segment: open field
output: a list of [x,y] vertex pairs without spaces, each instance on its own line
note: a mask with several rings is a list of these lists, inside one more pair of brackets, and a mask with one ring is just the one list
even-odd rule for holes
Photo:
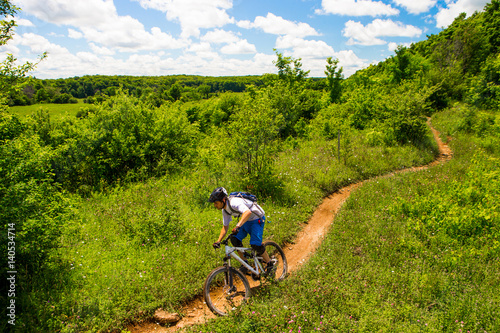
[[87,104],[84,104],[82,99],[79,99],[77,104],[56,104],[52,103],[42,104],[37,104],[22,106],[14,106],[9,108],[10,112],[11,112],[20,116],[27,116],[31,115],[37,111],[41,109],[48,111],[51,116],[55,118],[60,118],[65,115],[75,116],[81,108],[87,106]]

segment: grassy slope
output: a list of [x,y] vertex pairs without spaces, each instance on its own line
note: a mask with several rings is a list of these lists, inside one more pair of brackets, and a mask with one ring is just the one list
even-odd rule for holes
[[[220,231],[220,213],[205,203],[209,190],[203,170],[185,177],[163,179],[119,189],[108,195],[98,195],[78,203],[65,228],[60,253],[60,266],[54,269],[65,286],[57,289],[47,288],[47,294],[38,294],[41,302],[49,302],[39,310],[39,316],[32,316],[33,324],[64,332],[109,329],[124,326],[126,320],[147,316],[159,306],[172,311],[177,310],[182,301],[200,293],[203,282],[209,271],[220,264],[220,253],[216,253],[210,246]],[[300,143],[298,148],[283,153],[278,164],[287,197],[286,203],[262,202],[271,223],[266,224],[266,237],[281,243],[290,240],[310,215],[323,196],[347,183],[407,166],[425,164],[434,158],[435,148],[425,151],[409,146],[392,148],[366,147],[360,133],[351,139],[351,150],[345,165],[333,155],[331,142]]]
[[[498,192],[500,182],[498,157],[493,159],[482,153],[471,137],[461,136],[451,142],[455,158],[446,164],[415,173],[407,173],[369,182],[352,194],[335,220],[331,230],[319,250],[301,271],[281,284],[268,289],[252,299],[252,303],[240,313],[191,329],[195,332],[304,332],[318,331],[397,332],[499,332],[500,296],[497,289],[500,282]],[[450,119],[457,119],[456,110],[435,117],[433,121],[443,133],[451,134]],[[443,213],[440,222],[449,224],[437,227],[432,224],[436,214]],[[480,182],[483,192],[470,196],[468,192],[477,187]],[[478,223],[470,231],[460,234],[473,222]],[[454,206],[458,208],[456,216],[452,214]],[[430,206],[422,208],[422,202]],[[476,217],[483,214],[483,219]]]

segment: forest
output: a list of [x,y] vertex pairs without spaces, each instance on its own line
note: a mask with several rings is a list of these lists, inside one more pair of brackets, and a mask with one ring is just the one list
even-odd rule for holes
[[[200,295],[206,274],[221,263],[221,254],[211,249],[220,229],[220,214],[206,200],[216,186],[255,193],[267,214],[266,237],[282,245],[290,242],[324,197],[349,184],[433,161],[439,153],[426,122],[429,117],[455,153],[452,160],[441,167],[368,183],[348,200],[317,253],[298,273],[278,285],[266,286],[243,311],[191,328],[192,332],[357,331],[500,332],[500,296],[497,289],[500,282],[500,0],[492,0],[483,10],[467,18],[461,13],[448,28],[408,47],[400,46],[391,57],[345,78],[337,59],[325,58],[325,78],[310,78],[300,59],[289,58],[276,50],[275,73],[244,77],[166,76],[162,77],[90,76],[51,80],[22,77],[14,83],[11,78],[16,69],[4,61],[0,75],[0,219],[2,226],[1,248],[8,254],[0,257],[1,279],[7,282],[13,261],[16,269],[15,325],[8,324],[9,283],[0,285],[2,332],[124,332],[130,324],[150,317],[158,307],[177,313],[184,302]],[[85,100],[78,114],[56,117],[43,107],[48,103],[70,103]],[[34,104],[34,112],[28,116],[17,115],[10,106]]]
[[150,77],[126,76],[110,76],[94,75],[92,76],[42,80],[34,78],[24,83],[20,89],[10,91],[8,95],[8,102],[9,106],[22,105],[30,105],[39,103],[76,103],[78,99],[84,99],[85,103],[93,104],[101,102],[105,99],[115,95],[120,88],[132,96],[148,100],[157,107],[168,101],[187,100],[196,100],[205,99],[216,93],[225,92],[243,92],[248,85],[259,86],[263,84],[263,76],[233,77],[207,77],[182,75]]

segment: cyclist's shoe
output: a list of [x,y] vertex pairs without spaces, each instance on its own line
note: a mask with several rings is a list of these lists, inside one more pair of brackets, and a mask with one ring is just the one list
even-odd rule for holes
[[277,268],[275,264],[276,264],[276,260],[274,259],[273,259],[267,263],[265,270],[265,275],[267,276],[271,275],[275,273]]

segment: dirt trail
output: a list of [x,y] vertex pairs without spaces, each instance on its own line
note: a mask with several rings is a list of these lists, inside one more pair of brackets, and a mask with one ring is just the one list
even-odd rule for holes
[[[288,262],[289,273],[292,274],[302,265],[317,248],[328,231],[330,225],[333,221],[335,216],[345,201],[353,190],[361,186],[366,181],[362,181],[345,187],[341,189],[324,199],[313,215],[298,234],[294,243],[287,245],[283,248]],[[129,326],[128,329],[131,333],[150,333],[157,332],[161,333],[174,332],[188,326],[204,322],[208,319],[215,317],[204,303],[202,295],[183,307],[182,312],[185,316],[176,323],[169,327],[161,326],[155,319]],[[440,155],[436,160],[425,166],[414,167],[401,170],[379,177],[387,177],[398,173],[422,170],[443,163],[452,158],[452,153],[447,143],[443,143],[439,136],[439,132],[432,127],[429,118],[427,122],[432,131],[439,148]],[[156,314],[163,315],[160,309]],[[256,286],[256,283],[251,282],[252,287]]]

